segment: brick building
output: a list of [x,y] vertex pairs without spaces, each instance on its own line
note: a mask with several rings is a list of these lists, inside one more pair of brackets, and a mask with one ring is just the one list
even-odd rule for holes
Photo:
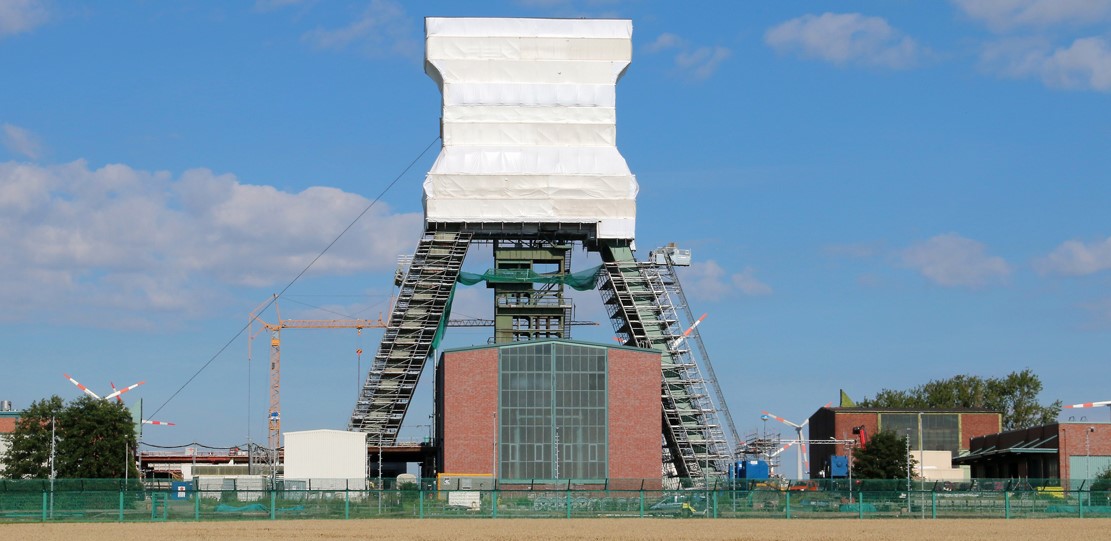
[[1036,427],[989,434],[973,438],[968,452],[956,458],[955,463],[970,466],[973,478],[1059,478],[1065,480],[1092,479],[1111,465],[1111,422],[1059,422]]
[[[972,438],[1000,432],[1002,424],[1001,413],[988,410],[960,409],[933,409],[929,410],[882,408],[840,407],[822,407],[809,418],[810,440],[855,440],[859,437],[852,432],[855,427],[863,427],[869,436],[884,431],[892,431],[901,436],[909,435],[912,454],[918,451],[925,453],[948,451],[953,458],[970,450]],[[820,477],[820,471],[828,465],[830,457],[835,454],[845,455],[845,450],[836,445],[811,445],[810,476],[814,478]],[[925,476],[929,478],[929,472],[924,471]]]
[[662,468],[661,360],[657,351],[562,340],[541,340],[445,351],[437,366],[435,423],[438,473],[457,475],[491,475],[502,481],[533,479],[660,479]]

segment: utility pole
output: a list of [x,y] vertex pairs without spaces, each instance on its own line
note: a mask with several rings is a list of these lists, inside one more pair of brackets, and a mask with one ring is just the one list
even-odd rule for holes
[[52,416],[51,421],[51,433],[52,437],[51,442],[50,467],[51,471],[50,476],[50,518],[53,518],[54,496],[54,483],[56,476],[55,462],[56,448],[56,432],[55,427],[57,418]]
[[911,492],[910,456],[910,438],[909,440],[910,429],[908,428],[905,436],[906,448],[906,466],[907,492],[906,496],[907,508],[908,513],[910,512]]

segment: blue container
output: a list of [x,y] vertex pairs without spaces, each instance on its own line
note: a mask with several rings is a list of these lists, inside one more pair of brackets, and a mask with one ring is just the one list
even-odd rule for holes
[[765,480],[769,478],[769,468],[767,462],[762,460],[748,460],[746,461],[739,461],[735,463],[735,476],[737,479],[760,480]]
[[840,455],[834,455],[830,457],[830,478],[844,478],[848,476],[848,460],[846,456]]

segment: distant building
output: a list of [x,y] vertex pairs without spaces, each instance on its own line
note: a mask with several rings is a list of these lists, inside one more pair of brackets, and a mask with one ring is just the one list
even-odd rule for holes
[[[846,407],[822,407],[809,418],[810,440],[859,440],[859,434],[854,434],[854,429],[862,427],[869,437],[883,431],[893,432],[903,437],[909,436],[911,454],[919,463],[919,474],[926,479],[949,479],[955,477],[949,460],[969,450],[973,438],[1001,431],[1002,413],[988,410],[974,409],[932,409],[928,410],[910,409]],[[814,444],[810,451],[810,478],[818,478],[822,469],[828,467],[831,456],[848,454],[843,446]]]
[[[16,424],[20,416],[21,412],[12,410],[11,402],[7,401],[0,401],[0,459],[5,457],[10,446],[10,436],[15,430]],[[3,476],[4,469],[4,462],[0,460],[0,476]]]
[[954,463],[970,467],[973,478],[1059,478],[1063,480],[1078,480],[1094,478],[1111,465],[1111,423],[1075,422],[1060,422],[1029,428],[989,434],[973,438],[969,450],[954,459]]
[[661,361],[659,352],[627,347],[585,343],[566,340],[540,340],[445,351],[437,365],[436,404],[437,471],[444,475],[494,475],[499,481],[567,479],[586,480],[619,479],[661,479],[662,463]]

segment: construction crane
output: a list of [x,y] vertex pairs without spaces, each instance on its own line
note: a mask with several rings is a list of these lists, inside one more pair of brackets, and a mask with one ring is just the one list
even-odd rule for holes
[[[282,319],[277,304],[276,297],[259,305],[250,315],[251,326],[256,321],[266,330],[270,331],[270,347],[268,431],[268,447],[275,452],[280,446],[281,423],[280,418],[280,358],[281,340],[280,335],[282,329],[355,329],[359,331],[368,328],[383,328],[387,327],[380,317],[376,320],[366,319],[336,319],[320,320],[298,319]],[[258,312],[270,304],[274,304],[277,323],[269,323],[259,318]],[[248,342],[248,356],[250,356],[250,345],[256,333],[251,332]]]
[[[281,361],[280,357],[281,341],[281,329],[355,329],[359,331],[370,328],[386,328],[386,324],[381,318],[375,319],[324,319],[320,320],[304,319],[282,319],[275,299],[260,304],[250,315],[250,323],[258,322],[264,330],[270,331],[270,347],[268,431],[268,447],[276,451],[280,446],[281,423],[280,390],[281,381],[280,374]],[[493,326],[495,321],[487,319],[450,320],[448,326],[465,327],[474,327]],[[274,304],[277,323],[268,323],[259,317],[257,313],[272,303]],[[598,325],[598,323],[589,321],[572,321],[571,325]],[[256,334],[252,331],[249,337],[249,357],[251,344]]]

